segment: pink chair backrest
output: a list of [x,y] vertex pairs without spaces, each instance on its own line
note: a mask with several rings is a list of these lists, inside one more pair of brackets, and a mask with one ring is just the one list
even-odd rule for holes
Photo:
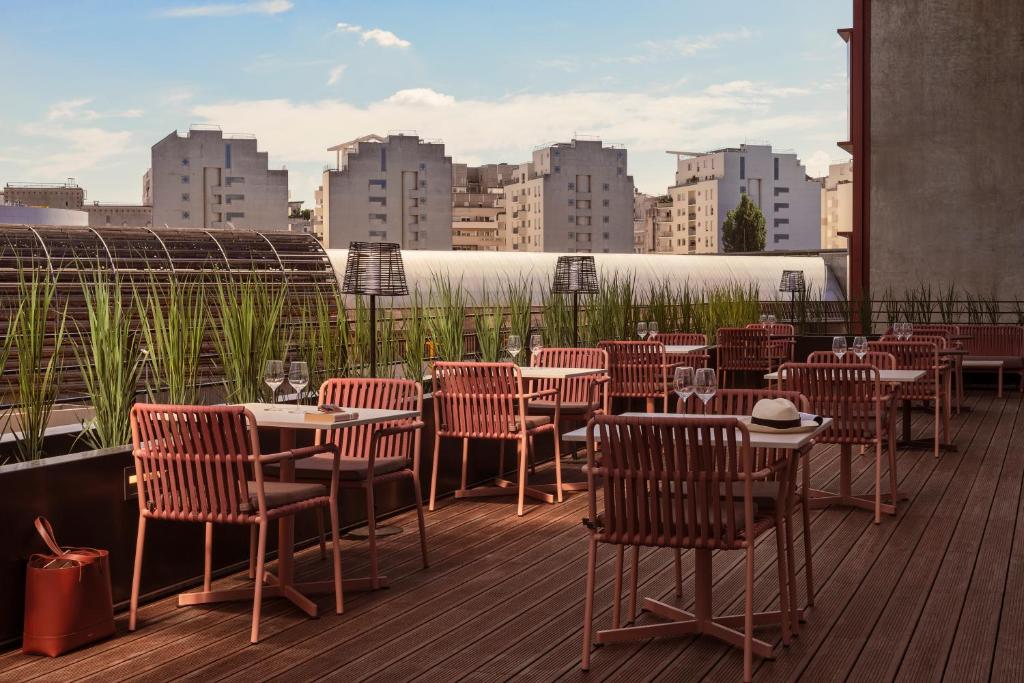
[[437,362],[434,366],[434,404],[437,417],[436,430],[444,436],[507,439],[519,438],[525,430],[525,403],[522,373],[519,367],[512,363]]
[[718,356],[718,363],[721,368],[731,370],[759,370],[765,368],[770,362],[770,347],[771,335],[768,329],[761,327],[733,328],[720,328],[717,334]]
[[665,369],[667,363],[664,344],[660,340],[655,342],[643,341],[607,341],[599,343],[598,347],[607,352],[609,361],[609,395],[617,397],[639,397],[649,398],[664,396],[666,386]]
[[1016,325],[993,325],[975,324],[960,326],[962,334],[971,336],[971,339],[964,341],[964,347],[970,355],[979,356],[1001,356],[1024,357],[1024,327]]
[[791,337],[795,336],[795,329],[794,325],[786,323],[748,323],[745,328],[752,329],[766,329],[773,337]]
[[[332,378],[321,384],[318,404],[332,404],[348,408],[363,409],[412,410],[422,413],[422,387],[416,381],[400,379],[343,378]],[[417,421],[413,418],[389,422],[327,430],[317,430],[315,444],[330,443],[335,445],[343,457],[369,457],[372,433],[382,428],[407,424]],[[404,432],[400,434],[383,437],[380,442],[379,456],[403,456],[413,453],[415,457],[419,450],[412,441],[418,438],[418,432]]]
[[671,333],[659,333],[656,338],[660,342],[667,346],[676,345],[698,345],[707,346],[707,335],[699,333],[669,332]]
[[872,350],[889,353],[896,358],[897,369],[910,370],[924,370],[925,374],[920,381],[900,384],[901,395],[905,398],[923,399],[936,396],[939,391],[940,374],[938,369],[940,361],[938,354],[939,348],[933,341],[912,340],[908,341],[882,340],[869,342],[869,346]]
[[832,351],[815,351],[808,355],[807,363],[855,364],[871,365],[880,369],[892,370],[896,369],[896,359],[891,354],[877,351],[868,351],[863,358],[859,358],[850,350],[840,360]]
[[742,542],[742,522],[753,519],[752,490],[752,456],[747,428],[734,417],[627,416],[598,415],[592,420],[588,432],[600,434],[600,457],[595,456],[593,440],[588,442],[591,519],[597,518],[597,477],[603,477],[604,503],[603,528],[599,533],[599,540],[619,544],[669,547],[734,548]]
[[[135,404],[130,413],[140,509],[146,510],[151,517],[191,521],[240,521],[258,511],[251,503],[248,487],[253,460],[260,454],[254,418],[243,406],[191,406],[148,404]],[[257,484],[263,481],[259,466],[254,468]]]
[[[608,352],[600,348],[544,348],[535,356],[534,365],[541,367],[582,368],[601,368],[607,373],[609,366]],[[543,391],[551,389],[558,389],[562,403],[573,402],[588,403],[594,400],[593,386],[595,379],[601,375],[590,375],[582,377],[568,378],[563,380],[541,379],[532,381],[532,391]]]
[[805,396],[816,414],[832,418],[832,426],[815,437],[817,441],[829,443],[859,443],[870,440],[874,435],[882,433],[879,428],[885,417],[879,409],[877,400],[885,395],[880,380],[880,373],[877,367],[865,364],[807,363],[786,363],[779,369],[783,389],[798,392]]

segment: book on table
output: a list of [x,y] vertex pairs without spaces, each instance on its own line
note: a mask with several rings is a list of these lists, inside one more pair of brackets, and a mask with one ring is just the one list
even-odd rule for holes
[[304,421],[310,423],[330,426],[354,420],[358,418],[358,413],[352,411],[348,411],[336,406],[321,406],[317,412],[306,412],[304,415]]

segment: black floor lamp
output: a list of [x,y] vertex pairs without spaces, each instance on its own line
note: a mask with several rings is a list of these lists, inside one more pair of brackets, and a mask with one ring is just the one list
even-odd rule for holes
[[782,274],[779,289],[782,292],[789,292],[791,295],[791,322],[795,327],[796,322],[795,305],[795,296],[805,290],[805,279],[803,270],[784,270]]
[[579,347],[578,320],[579,294],[592,294],[598,292],[598,285],[595,261],[593,256],[577,255],[558,256],[552,287],[552,293],[571,293],[573,300],[573,347]]
[[400,244],[394,243],[351,242],[349,246],[342,288],[343,294],[369,295],[370,341],[370,377],[377,377],[376,310],[375,296],[406,296],[408,292]]

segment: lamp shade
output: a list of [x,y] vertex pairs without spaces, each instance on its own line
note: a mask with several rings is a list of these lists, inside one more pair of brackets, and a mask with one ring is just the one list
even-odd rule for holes
[[403,296],[408,294],[400,244],[394,243],[351,242],[349,246],[345,271],[342,286],[342,293],[386,296]]
[[804,272],[801,270],[783,270],[779,287],[779,291],[784,292],[802,292],[805,288],[805,283]]
[[598,285],[595,261],[593,256],[573,255],[562,255],[557,260],[552,288],[553,293],[597,293]]

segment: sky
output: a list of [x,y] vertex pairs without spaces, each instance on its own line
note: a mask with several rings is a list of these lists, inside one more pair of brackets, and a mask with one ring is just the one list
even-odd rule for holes
[[324,167],[334,160],[325,148],[366,134],[414,131],[424,139],[441,140],[455,163],[519,163],[529,160],[534,147],[591,135],[629,149],[628,169],[640,191],[659,195],[674,182],[675,161],[665,150],[701,151],[748,143],[772,143],[776,149],[795,151],[814,177],[848,157],[835,143],[847,137],[846,48],[835,30],[851,23],[852,0],[631,0],[523,0],[489,3],[437,0],[266,0],[250,1],[0,0],[0,59],[5,66],[0,95],[0,182],[62,182],[71,176],[86,189],[88,201],[139,203],[152,145],[174,130],[185,132],[192,124],[216,124],[226,133],[255,134],[272,167],[289,169],[290,197],[310,204]]

